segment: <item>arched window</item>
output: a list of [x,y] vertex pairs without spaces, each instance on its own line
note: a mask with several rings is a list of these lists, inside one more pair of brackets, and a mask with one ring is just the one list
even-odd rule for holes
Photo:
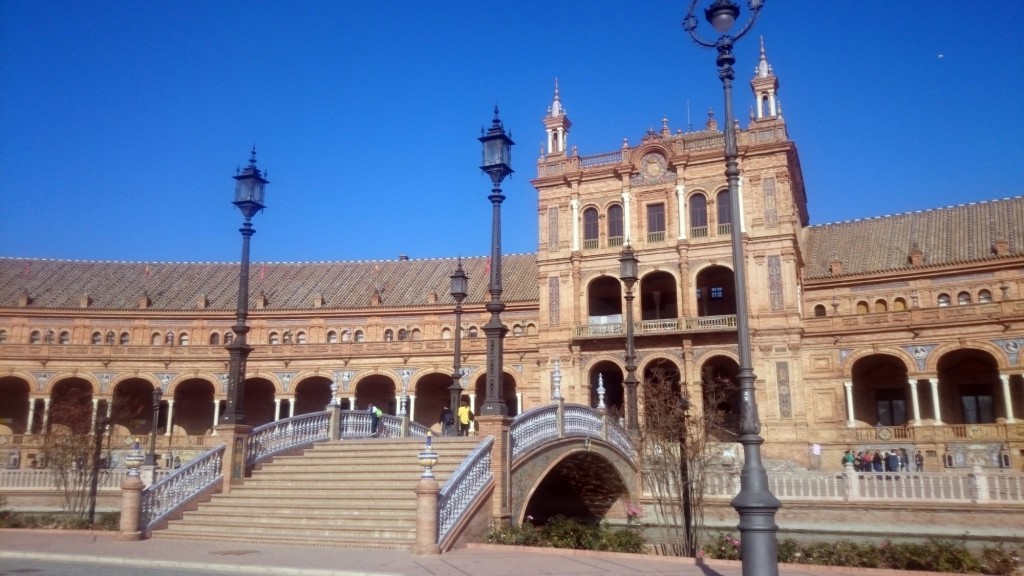
[[893,302],[893,311],[903,311],[907,309],[906,300],[901,297],[896,297]]
[[228,345],[232,343],[234,338],[234,333],[229,331],[224,333],[224,345]]
[[[41,334],[38,330],[34,330],[30,333],[29,342],[31,344],[39,344],[41,340]],[[95,334],[98,335],[98,333]]]
[[190,337],[188,333],[182,332],[179,336],[178,340],[178,344],[182,346],[187,346],[190,342]]
[[53,344],[55,340],[55,335],[53,330],[47,330],[45,334],[45,343],[48,344]]
[[528,336],[536,336],[537,332],[537,329],[535,324],[529,323],[526,328],[526,332]]
[[129,345],[130,343],[130,336],[128,332],[122,332],[120,335],[119,340],[119,344],[124,345]]
[[869,312],[869,307],[866,301],[859,301],[856,306],[856,314],[865,314]]
[[958,305],[967,305],[971,304],[972,300],[971,294],[967,291],[963,291],[958,294]]
[[409,339],[409,333],[407,329],[401,328],[403,329],[399,329],[398,334],[398,340],[400,341],[404,341]]
[[945,293],[940,293],[937,300],[939,307],[947,307],[951,305],[951,299],[949,295]]
[[690,220],[690,231],[691,237],[704,237],[708,236],[707,201],[706,197],[702,194],[697,193],[689,198]]
[[357,330],[354,334],[354,341],[357,343],[361,343],[365,341],[365,335],[363,331],[361,330]]
[[59,335],[59,343],[62,345],[66,345],[70,343],[70,336],[69,332],[65,331],[61,331]]
[[596,208],[591,207],[584,210],[583,215],[583,231],[584,249],[597,249],[599,246],[599,216]]
[[613,247],[622,246],[624,242],[623,209],[621,205],[615,204],[609,207],[607,212],[608,246]]
[[338,335],[336,331],[332,330],[327,332],[327,343],[333,344],[338,342]]
[[512,335],[515,337],[519,337],[523,336],[523,328],[520,324],[515,324],[512,329]]
[[886,300],[882,299],[877,299],[874,306],[874,312],[878,313],[888,312],[888,306]]
[[394,339],[394,333],[392,329],[387,329],[384,333],[384,341],[389,342],[393,341]]
[[826,309],[824,305],[819,304],[814,307],[814,317],[826,317]]
[[0,344],[7,344],[8,334],[6,330],[0,330]]
[[269,334],[268,343],[271,345],[278,345],[280,342],[280,338],[278,333],[276,332],[272,332]]
[[94,345],[98,345],[102,343],[102,335],[99,331],[93,333],[91,337],[91,344]]
[[441,334],[441,339],[444,340],[448,340],[452,339],[452,330],[446,327],[442,329]]
[[296,343],[300,345],[303,345],[307,343],[307,336],[305,332],[301,331],[296,334]]
[[478,331],[477,327],[473,326],[471,326],[468,331],[468,338],[477,338],[478,336]]
[[992,302],[992,295],[990,291],[986,289],[981,289],[978,294],[978,299],[979,303],[988,303]]
[[718,225],[717,230],[718,235],[722,236],[731,234],[731,227],[732,217],[729,190],[726,189],[719,192],[716,197]]
[[[162,344],[163,340],[163,336],[158,332],[154,332],[151,337],[151,345],[157,346]],[[96,340],[99,333],[94,333],[93,338],[94,344],[97,343]]]
[[282,342],[285,344],[292,344],[293,342],[293,336],[291,332],[292,331],[285,331],[283,334],[282,338]]
[[220,336],[218,333],[214,332],[210,334],[209,343],[211,345],[219,345],[220,343]]
[[421,330],[417,328],[415,328],[411,330],[411,339],[414,340],[421,340],[422,338]]
[[[352,341],[352,333],[348,330],[344,330],[341,334],[341,342],[348,342]],[[356,340],[357,342],[362,341],[357,338]],[[357,332],[357,336],[361,333]]]
[[115,343],[115,339],[116,337],[114,332],[109,330],[106,334],[105,339],[105,343],[109,345],[113,345]]

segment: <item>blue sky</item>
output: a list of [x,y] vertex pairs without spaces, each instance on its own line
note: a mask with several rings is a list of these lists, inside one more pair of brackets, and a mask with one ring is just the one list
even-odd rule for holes
[[[536,251],[536,193],[530,185],[556,76],[573,125],[570,141],[584,155],[615,150],[626,137],[633,143],[666,115],[672,129],[702,126],[709,106],[722,118],[722,95],[712,52],[694,45],[680,26],[688,1],[439,1],[180,2],[0,0],[0,256],[141,261],[234,261],[240,253],[240,216],[231,203],[235,169],[245,165],[253,143],[269,176],[266,211],[256,217],[252,256],[255,261],[365,260],[487,254],[490,236],[489,180],[479,172],[479,131],[496,103],[515,140],[513,177],[505,182],[504,253]],[[1017,128],[1024,91],[1024,2],[1002,2],[997,14],[958,2],[897,3],[913,10],[899,15],[884,2],[769,0],[753,32],[738,43],[735,108],[744,125],[752,101],[749,85],[763,34],[791,135],[799,147],[813,224],[1024,194],[1024,139]]]

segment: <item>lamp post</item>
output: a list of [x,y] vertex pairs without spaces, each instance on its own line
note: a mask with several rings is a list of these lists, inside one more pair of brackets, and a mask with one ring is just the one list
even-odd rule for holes
[[246,325],[248,305],[249,281],[249,253],[250,239],[255,232],[250,219],[258,212],[264,209],[265,185],[269,182],[256,165],[256,149],[252,148],[249,166],[233,177],[237,181],[235,194],[234,205],[239,208],[244,218],[244,222],[240,232],[242,236],[242,248],[236,314],[236,324],[231,328],[235,336],[227,348],[230,357],[227,400],[225,410],[220,419],[221,424],[245,424],[244,402],[246,361],[253,348],[248,345],[246,336],[250,328]]
[[505,198],[500,187],[502,180],[513,172],[511,165],[511,148],[514,143],[504,129],[495,105],[492,126],[478,139],[483,145],[483,163],[480,168],[491,177],[492,183],[491,193],[488,197],[492,204],[492,227],[489,292],[491,297],[484,308],[491,313],[490,321],[483,327],[487,339],[486,362],[486,390],[485,401],[481,410],[482,415],[493,416],[508,416],[508,409],[504,401],[502,389],[503,381],[503,340],[507,330],[500,321],[500,313],[505,307],[500,298],[502,292],[501,257],[501,231],[500,212],[501,204]]
[[95,519],[95,511],[99,477],[99,472],[103,443],[104,433],[109,425],[110,421],[106,416],[102,416],[97,421],[94,429],[93,450],[90,472],[88,524],[91,528]]
[[462,303],[467,296],[468,290],[468,278],[461,264],[461,258],[459,258],[456,269],[450,277],[451,285],[450,293],[456,304],[455,309],[454,354],[454,367],[452,375],[452,383],[449,389],[450,395],[449,408],[457,412],[461,399],[462,392],[461,381],[462,376],[461,369],[461,325]]
[[158,421],[162,392],[161,388],[158,386],[153,388],[152,397],[152,421],[150,441],[150,449],[146,456],[145,466],[156,466],[156,452],[155,454]]
[[625,296],[626,308],[626,354],[625,358],[627,374],[624,383],[627,395],[627,429],[632,432],[638,432],[637,380],[635,373],[637,367],[634,343],[633,304],[634,297],[632,289],[638,278],[638,269],[639,261],[632,247],[628,243],[623,249],[620,255],[620,277],[626,288]]
[[750,16],[737,34],[729,34],[740,12],[740,7],[733,0],[715,0],[705,11],[705,18],[721,36],[714,43],[701,38],[696,31],[698,20],[694,13],[698,0],[692,0],[682,26],[698,45],[717,50],[716,62],[723,87],[725,108],[725,175],[727,179],[733,223],[731,233],[735,287],[739,365],[738,378],[741,393],[740,442],[744,449],[744,461],[741,473],[741,489],[731,504],[738,511],[744,576],[774,576],[778,574],[777,549],[777,526],[774,519],[781,502],[770,492],[761,453],[760,425],[755,395],[755,377],[752,366],[741,225],[743,217],[738,196],[738,179],[739,175],[732,106],[732,89],[734,56],[733,45],[751,29],[763,5],[763,0],[748,0]]

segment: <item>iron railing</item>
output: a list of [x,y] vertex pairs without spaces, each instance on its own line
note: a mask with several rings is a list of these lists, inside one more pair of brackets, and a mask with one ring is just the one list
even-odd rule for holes
[[178,469],[163,479],[143,489],[141,496],[141,526],[146,534],[151,532],[153,527],[221,481],[223,477],[223,458],[226,446],[222,445],[205,452],[182,468]]
[[491,462],[491,451],[494,441],[493,437],[488,437],[470,452],[450,476],[438,494],[438,543],[442,545],[452,529],[467,510],[469,506],[486,487],[492,479]]

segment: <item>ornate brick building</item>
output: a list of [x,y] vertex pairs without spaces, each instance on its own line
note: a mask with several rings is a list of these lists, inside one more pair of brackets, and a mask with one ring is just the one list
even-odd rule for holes
[[[640,381],[658,371],[678,378],[691,398],[700,398],[705,381],[735,377],[737,354],[730,233],[737,224],[744,234],[755,373],[767,457],[836,469],[842,450],[902,447],[926,455],[926,467],[1024,466],[1024,364],[1024,197],[811,227],[796,145],[790,140],[777,96],[779,84],[763,52],[751,87],[756,105],[746,128],[737,127],[741,178],[739,198],[730,199],[724,175],[724,134],[711,115],[702,131],[648,130],[635,145],[625,141],[612,152],[582,156],[570,142],[571,123],[557,91],[543,122],[548,138],[533,183],[538,192],[539,250],[504,258],[505,398],[512,415],[551,400],[555,379],[566,400],[622,409],[625,371],[624,288],[618,276],[620,250],[629,244],[641,263],[633,312]],[[237,286],[237,264],[89,262],[0,258],[0,440],[9,450],[9,464],[30,466],[42,430],[60,424],[61,402],[91,402],[94,418],[121,403],[147,406],[155,386],[163,391],[158,423],[160,453],[187,458],[206,445],[225,399],[229,337]],[[410,260],[320,263],[254,263],[251,275],[250,356],[244,409],[252,425],[324,408],[335,382],[343,404],[361,409],[371,402],[395,412],[402,393],[409,395],[412,419],[433,425],[447,400],[453,363],[454,305],[447,286],[456,259]],[[486,258],[462,260],[471,281],[463,322],[464,393],[477,407],[483,401]],[[144,410],[113,424],[119,442],[150,431],[151,416]],[[741,202],[743,222],[731,222],[729,202]]]

